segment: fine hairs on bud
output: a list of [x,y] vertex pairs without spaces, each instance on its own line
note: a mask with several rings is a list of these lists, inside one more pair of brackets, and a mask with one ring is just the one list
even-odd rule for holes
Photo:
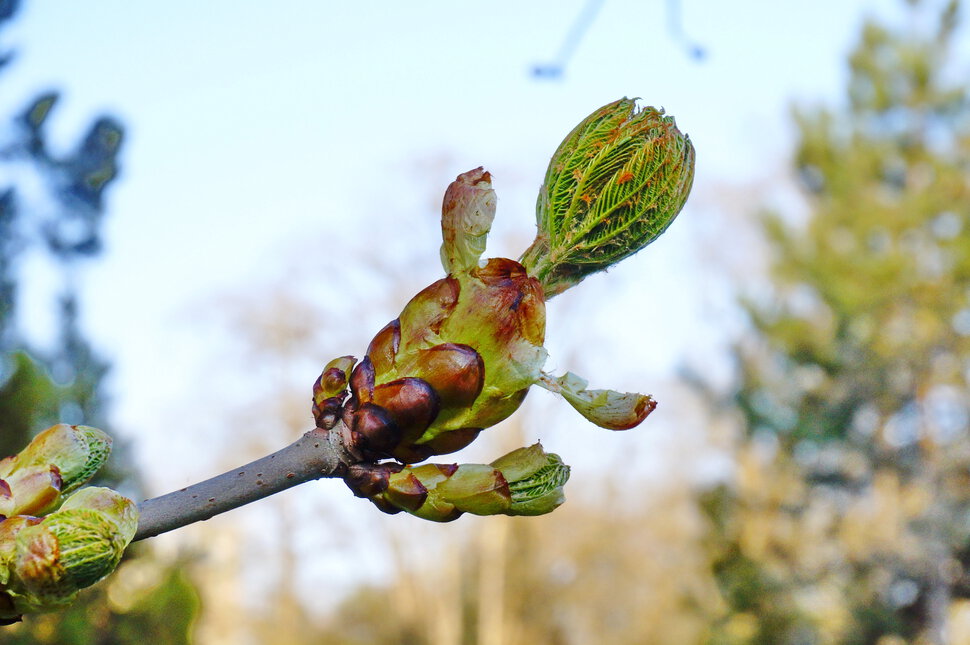
[[673,118],[652,107],[637,109],[635,99],[622,98],[593,112],[569,133],[551,159],[537,202],[537,238],[520,259],[527,271],[541,282],[547,299],[577,284],[588,275],[605,269],[642,249],[663,233],[683,207],[692,186],[695,155],[690,139],[678,129]]

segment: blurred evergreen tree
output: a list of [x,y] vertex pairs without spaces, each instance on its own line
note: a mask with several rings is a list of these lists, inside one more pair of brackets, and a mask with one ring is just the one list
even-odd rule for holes
[[[80,331],[77,266],[101,252],[101,226],[105,211],[105,192],[117,174],[117,158],[123,138],[123,126],[111,117],[97,118],[72,154],[54,156],[49,146],[44,127],[59,96],[55,91],[39,95],[14,119],[10,130],[0,142],[0,165],[9,172],[0,187],[0,455],[11,455],[26,445],[35,433],[57,422],[92,425],[110,431],[105,415],[104,379],[109,367]],[[62,613],[28,618],[24,623],[0,629],[0,643],[144,643],[148,633],[154,643],[186,643],[198,608],[197,593],[177,567],[155,572],[162,580],[148,589],[129,590],[141,599],[123,610],[111,601],[110,580],[86,592],[73,607]],[[41,348],[26,339],[21,328],[31,322],[24,320],[18,307],[21,260],[28,253],[41,253],[55,266],[61,278],[61,294],[53,304],[58,330],[54,341]],[[141,486],[130,467],[128,451],[114,432],[115,442],[112,458],[95,483],[120,488],[129,495],[138,495]],[[0,0],[0,27],[16,15],[19,0]],[[14,55],[0,51],[0,69],[9,64]],[[133,559],[144,569],[152,558],[144,553]]]
[[712,521],[715,570],[730,609],[710,643],[826,643],[857,644],[946,643],[954,618],[970,616],[970,249],[970,87],[966,68],[956,69],[958,2],[942,6],[911,0],[908,29],[898,31],[868,21],[849,60],[848,102],[843,108],[798,111],[795,116],[800,135],[794,164],[810,210],[806,221],[771,213],[762,222],[772,257],[772,286],[746,298],[752,330],[736,349],[740,376],[734,402],[748,440],[741,446],[737,485],[710,493],[703,501]]

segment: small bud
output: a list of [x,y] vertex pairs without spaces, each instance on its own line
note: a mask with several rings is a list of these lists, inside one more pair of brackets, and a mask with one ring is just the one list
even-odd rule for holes
[[357,360],[352,356],[343,356],[329,362],[314,385],[313,392],[314,405],[318,405],[326,399],[340,396],[346,392],[351,371]]
[[509,515],[537,515],[549,513],[565,501],[563,487],[569,477],[570,469],[557,454],[544,452],[540,443],[536,443],[529,447],[518,449],[492,462],[491,466],[501,471],[509,483],[512,500]]
[[16,455],[0,462],[0,480],[6,483],[0,487],[5,492],[0,494],[0,515],[28,514],[38,515],[56,508],[62,496],[78,488],[91,478],[110,456],[111,438],[100,430],[87,426],[58,424],[38,434],[25,449]]
[[652,107],[646,107],[638,111],[634,100],[624,98],[601,108],[582,121],[563,141],[551,159],[537,203],[537,238],[520,260],[532,276],[540,279],[547,299],[577,284],[588,275],[603,270],[640,250],[663,233],[683,207],[692,186],[695,153],[689,138],[678,130],[673,118]]
[[371,403],[365,403],[353,412],[349,425],[355,444],[355,448],[362,451],[370,458],[378,459],[387,453],[400,443],[401,431],[388,411],[382,407]]
[[611,390],[588,390],[586,380],[568,371],[563,377],[554,378],[544,373],[537,384],[550,391],[559,394],[587,419],[598,426],[612,430],[627,430],[639,425],[656,407],[656,402],[651,396],[635,393],[622,393]]
[[486,239],[496,212],[496,197],[490,183],[490,174],[480,167],[457,176],[456,180],[450,184],[444,196],[441,221],[443,240],[441,251],[441,260],[446,273],[450,274],[467,270],[476,266],[486,247]]

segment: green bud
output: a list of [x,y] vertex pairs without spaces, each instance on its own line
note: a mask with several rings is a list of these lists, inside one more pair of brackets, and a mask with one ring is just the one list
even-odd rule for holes
[[346,390],[350,373],[356,362],[354,356],[342,356],[331,361],[327,364],[314,386],[313,397],[315,405],[321,405],[326,399],[341,396]]
[[87,426],[58,424],[38,434],[25,449],[16,455],[0,461],[0,501],[0,514],[7,516],[21,514],[38,515],[56,508],[63,496],[84,484],[99,470],[109,457],[112,443],[111,438],[100,430]]
[[13,620],[23,613],[50,610],[71,602],[79,590],[97,582],[115,569],[137,528],[138,514],[135,503],[111,489],[91,487],[77,492],[66,501],[59,510],[41,519],[24,516],[15,516],[0,522],[0,622]]
[[370,498],[382,510],[403,510],[423,519],[442,522],[452,521],[466,512],[478,515],[537,515],[550,512],[564,502],[563,487],[569,476],[569,469],[558,455],[544,452],[539,443],[530,447],[518,449],[489,464],[426,464],[415,467],[405,467],[400,471],[390,475],[386,489]]
[[568,371],[563,377],[554,378],[544,373],[537,384],[546,389],[560,395],[587,419],[598,426],[612,430],[623,430],[630,429],[640,424],[656,407],[656,402],[651,396],[635,393],[623,393],[611,390],[588,390],[586,380]]
[[502,472],[509,484],[512,501],[509,515],[541,515],[552,511],[565,501],[563,487],[569,477],[570,469],[557,454],[544,452],[540,444],[536,443],[529,447],[518,449],[492,462],[491,466]]
[[537,238],[520,260],[527,270],[541,282],[547,299],[577,284],[588,275],[603,270],[640,250],[663,233],[683,207],[692,186],[695,153],[689,138],[678,130],[673,118],[652,107],[637,110],[635,100],[625,98],[600,108],[581,122],[563,141],[551,159],[537,202]]

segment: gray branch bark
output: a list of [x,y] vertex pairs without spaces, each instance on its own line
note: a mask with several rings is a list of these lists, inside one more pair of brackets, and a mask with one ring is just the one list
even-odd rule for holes
[[344,440],[343,425],[339,423],[333,430],[314,429],[308,432],[295,442],[276,452],[207,480],[168,494],[139,503],[140,519],[134,541],[149,538],[214,516],[312,480],[327,477],[342,477],[349,466],[361,460],[347,448]]

